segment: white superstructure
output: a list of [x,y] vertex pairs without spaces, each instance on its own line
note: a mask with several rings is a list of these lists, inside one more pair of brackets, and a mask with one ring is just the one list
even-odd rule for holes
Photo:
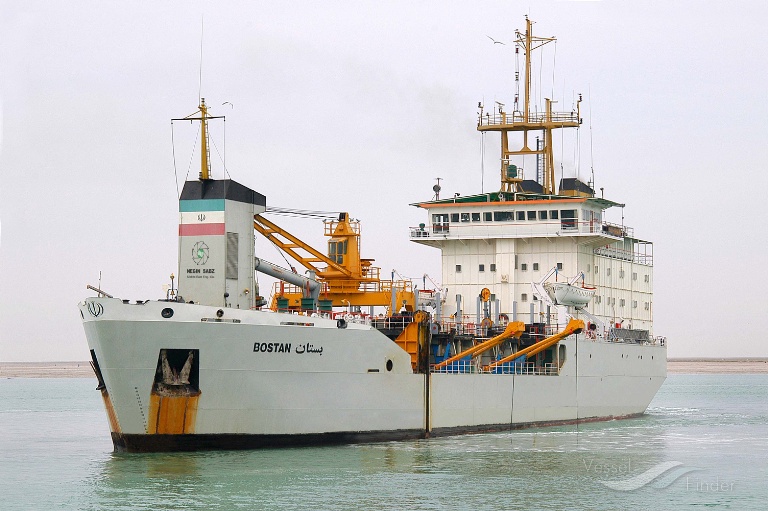
[[489,288],[494,301],[498,300],[498,311],[513,320],[524,317],[529,323],[547,323],[540,320],[550,314],[549,324],[558,323],[550,317],[559,311],[559,325],[567,322],[565,309],[548,304],[545,294],[532,289],[531,282],[537,282],[554,267],[563,283],[567,276],[583,274],[583,284],[596,290],[587,310],[602,319],[607,328],[618,323],[626,328],[651,331],[652,324],[652,293],[653,271],[652,243],[633,237],[631,228],[611,224],[602,220],[604,210],[619,204],[603,199],[552,194],[545,198],[538,194],[493,192],[486,194],[421,203],[417,205],[427,210],[428,220],[424,225],[411,228],[410,234],[412,241],[440,249],[442,256],[442,284],[445,294],[444,313],[459,314],[466,323],[478,317],[477,300],[481,289]]

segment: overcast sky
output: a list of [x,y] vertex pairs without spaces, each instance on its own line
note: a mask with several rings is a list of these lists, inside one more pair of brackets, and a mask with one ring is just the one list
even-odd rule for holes
[[[84,286],[97,283],[116,296],[133,299],[157,298],[177,265],[177,189],[169,119],[194,113],[198,100],[201,18],[204,14],[202,92],[216,115],[226,115],[226,163],[234,179],[266,195],[270,206],[348,212],[363,222],[363,257],[373,257],[386,274],[394,268],[407,277],[440,276],[439,251],[409,242],[407,228],[426,220],[425,212],[407,204],[431,198],[434,177],[442,177],[443,195],[481,191],[481,137],[475,129],[477,101],[513,103],[514,29],[524,29],[525,13],[536,21],[534,33],[559,38],[543,55],[538,80],[569,111],[578,92],[584,93],[580,168],[595,167],[596,188],[604,187],[605,197],[626,204],[624,221],[638,237],[655,241],[655,334],[669,337],[669,356],[768,356],[768,296],[764,290],[768,225],[761,213],[768,182],[764,152],[768,131],[768,44],[765,33],[768,3],[761,1],[583,2],[447,1],[223,2],[113,2],[77,1],[4,4],[0,19],[0,361],[86,360],[88,350],[76,304],[91,294]],[[195,128],[178,123],[174,131],[178,182],[187,174]],[[484,191],[498,189],[498,136],[486,136]],[[317,246],[323,246],[322,226],[318,220],[283,220],[274,219]],[[213,127],[214,177],[223,177],[217,151],[225,151],[222,124]],[[267,242],[257,240],[257,254],[280,265],[285,262]],[[556,150],[556,164],[573,173],[574,150]],[[608,221],[621,222],[619,210],[607,214]]]

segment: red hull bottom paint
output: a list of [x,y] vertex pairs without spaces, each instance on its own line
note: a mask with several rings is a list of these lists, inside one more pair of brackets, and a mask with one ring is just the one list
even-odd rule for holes
[[588,418],[570,420],[488,425],[466,427],[438,428],[428,433],[424,430],[402,430],[363,432],[342,432],[294,435],[204,434],[129,434],[111,433],[116,452],[160,452],[214,450],[241,450],[282,447],[296,447],[397,441],[456,435],[501,432],[534,427],[548,427],[634,418],[644,415],[639,413],[630,415]]

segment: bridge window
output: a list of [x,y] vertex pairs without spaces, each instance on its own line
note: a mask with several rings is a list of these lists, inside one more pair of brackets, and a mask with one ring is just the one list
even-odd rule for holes
[[492,221],[492,213],[490,212],[485,212],[483,213],[484,217],[484,221]]
[[481,221],[481,217],[480,213],[473,213],[472,212],[471,217],[472,222],[477,222]]
[[558,210],[550,210],[549,213],[549,218],[555,220],[559,218]]
[[577,225],[577,210],[560,210],[561,225],[561,229],[566,230],[571,230],[576,229]]
[[470,214],[468,213],[461,213],[461,222],[469,222],[470,220]]
[[446,214],[433,214],[432,217],[433,228],[433,232],[436,233],[449,232],[449,216]]
[[525,212],[523,211],[518,211],[517,214],[517,220],[520,221],[524,221],[525,219]]
[[513,221],[514,219],[514,212],[504,211],[497,211],[493,213],[494,219],[494,221]]
[[456,223],[460,222],[459,221],[459,213],[453,213],[449,216],[451,216],[451,222]]
[[540,211],[538,212],[539,218],[539,220],[547,220],[547,211]]
[[534,211],[528,211],[527,214],[527,219],[530,220],[536,220],[536,212]]

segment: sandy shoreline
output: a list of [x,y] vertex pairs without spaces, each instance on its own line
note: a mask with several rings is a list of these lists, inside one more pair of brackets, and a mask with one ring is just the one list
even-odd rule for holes
[[[685,359],[670,359],[667,364],[668,374],[749,374],[768,373],[768,358],[725,358],[715,359],[687,358]],[[0,378],[96,378],[87,360],[79,362],[0,362]]]
[[679,359],[669,359],[667,363],[668,374],[753,374],[768,373],[768,359],[762,358],[736,358],[706,359],[683,358]]
[[96,378],[88,360],[79,362],[0,362],[0,378]]

